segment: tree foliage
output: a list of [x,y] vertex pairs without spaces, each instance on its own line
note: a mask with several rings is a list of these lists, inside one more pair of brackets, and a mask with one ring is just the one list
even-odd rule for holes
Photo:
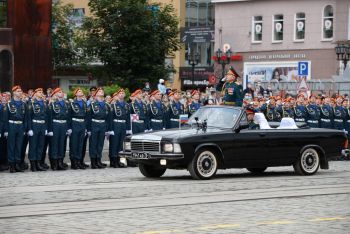
[[102,70],[99,71],[99,77],[105,77],[106,83],[110,82],[117,83],[124,87],[136,88],[141,86],[146,80],[156,84],[158,79],[167,77],[169,70],[165,65],[165,56],[170,54],[179,49],[178,26],[178,20],[172,5],[148,4],[148,0],[89,0],[89,6],[93,15],[85,20],[83,27],[83,39],[81,40],[84,50],[88,56],[97,58],[104,65]]

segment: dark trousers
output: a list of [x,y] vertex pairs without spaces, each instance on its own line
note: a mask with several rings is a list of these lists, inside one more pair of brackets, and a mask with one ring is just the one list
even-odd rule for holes
[[105,134],[107,130],[106,123],[98,123],[92,122],[91,127],[91,135],[89,139],[89,152],[90,158],[102,158],[103,145],[104,145]]
[[2,135],[0,138],[0,164],[6,164],[8,163],[7,148],[7,138]]
[[9,164],[20,163],[21,159],[21,151],[24,134],[24,128],[23,124],[19,124],[9,123],[8,135],[7,144],[8,160]]
[[45,124],[41,124],[33,123],[33,136],[29,136],[29,160],[32,161],[41,160],[44,147],[45,139],[45,134],[46,126]]
[[335,121],[338,119],[335,119],[334,122],[333,127],[334,125],[334,129],[341,130],[345,129],[345,126],[343,122],[341,121]]
[[113,135],[109,137],[109,156],[110,158],[114,158],[118,157],[119,151],[121,151],[123,147],[123,142],[126,135],[126,123],[117,123],[113,122],[113,126],[114,136]]
[[145,123],[133,122],[132,123],[132,133],[134,134],[139,133],[143,133],[145,130]]
[[151,120],[150,123],[151,128],[153,131],[162,130],[163,128],[163,122],[155,122]]
[[51,138],[51,155],[52,159],[63,159],[65,155],[66,147],[65,149],[66,144],[66,140],[67,136],[66,137],[67,127],[67,123],[59,123],[53,122],[53,135]]
[[45,136],[44,143],[43,152],[42,150],[41,159],[41,163],[45,163],[47,151],[48,148],[48,153],[50,160],[51,158],[51,144],[50,140],[51,142],[51,137],[47,136]]
[[169,125],[170,125],[169,128],[179,128],[179,121],[176,121],[170,120]]
[[[85,156],[84,147],[84,143],[86,126],[84,122],[77,122],[73,121],[72,124],[72,133],[70,137],[70,143],[69,141],[70,149],[70,157],[73,159],[81,161],[82,159],[82,155],[84,154]],[[85,145],[85,149],[86,151],[86,147]]]
[[25,136],[24,134],[21,150],[21,163],[24,162],[26,154],[26,150],[29,142],[29,139],[27,133]]
[[332,129],[333,127],[331,120],[329,120],[329,122],[324,121],[320,120],[320,128],[325,128]]

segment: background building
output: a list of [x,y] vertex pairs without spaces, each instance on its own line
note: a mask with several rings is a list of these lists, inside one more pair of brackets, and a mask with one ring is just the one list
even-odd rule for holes
[[[216,49],[221,48],[226,42],[230,45],[232,51],[241,55],[243,59],[231,63],[242,75],[244,83],[259,81],[270,84],[274,90],[289,91],[296,88],[301,79],[308,79],[312,89],[318,91],[326,91],[332,89],[330,79],[343,70],[343,66],[336,58],[335,48],[338,42],[347,43],[350,38],[350,1],[336,0],[321,0],[317,1],[309,0],[296,0],[292,1],[284,0],[248,0],[244,1],[232,0],[212,0],[215,5],[215,14],[216,28],[215,35]],[[302,74],[298,73],[298,62],[302,62],[306,68]]]
[[10,91],[12,84],[19,84],[25,89],[40,87],[45,88],[51,85],[52,64],[51,61],[51,6],[51,0],[0,0],[0,91]]

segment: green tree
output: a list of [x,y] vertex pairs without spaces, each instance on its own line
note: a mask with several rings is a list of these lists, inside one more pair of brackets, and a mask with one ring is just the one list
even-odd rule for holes
[[136,88],[142,86],[146,80],[156,84],[159,78],[166,78],[169,71],[165,66],[165,56],[170,54],[179,49],[178,26],[178,19],[175,14],[175,11],[172,5],[148,4],[148,0],[90,0],[89,6],[93,16],[86,19],[83,27],[84,31],[82,43],[85,51],[88,55],[97,59],[104,65],[102,70],[96,72],[98,77],[105,77],[105,83],[117,83],[124,87]]

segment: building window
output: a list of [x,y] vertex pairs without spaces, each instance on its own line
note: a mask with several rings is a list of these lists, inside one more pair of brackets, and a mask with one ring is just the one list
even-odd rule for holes
[[294,39],[296,41],[304,41],[305,37],[305,13],[301,12],[299,13],[297,13],[295,17],[295,22]]
[[186,4],[186,25],[187,27],[191,27],[198,26],[198,2],[194,1],[187,1]]
[[283,41],[283,15],[274,15],[273,20],[273,41],[275,42],[279,42]]
[[211,2],[211,0],[200,0],[196,1],[192,0],[187,0],[186,3],[186,23],[185,23],[187,27],[204,26],[210,26],[214,25],[215,13],[214,5]]
[[261,16],[255,16],[253,17],[252,26],[252,33],[253,31],[252,38],[252,42],[261,42],[262,40],[263,22],[263,17]]
[[7,0],[0,0],[0,28],[6,28],[7,26]]
[[333,37],[333,21],[334,17],[333,8],[331,5],[327,5],[324,9],[323,13],[322,26],[322,32],[323,32],[322,36],[324,40],[331,40]]

